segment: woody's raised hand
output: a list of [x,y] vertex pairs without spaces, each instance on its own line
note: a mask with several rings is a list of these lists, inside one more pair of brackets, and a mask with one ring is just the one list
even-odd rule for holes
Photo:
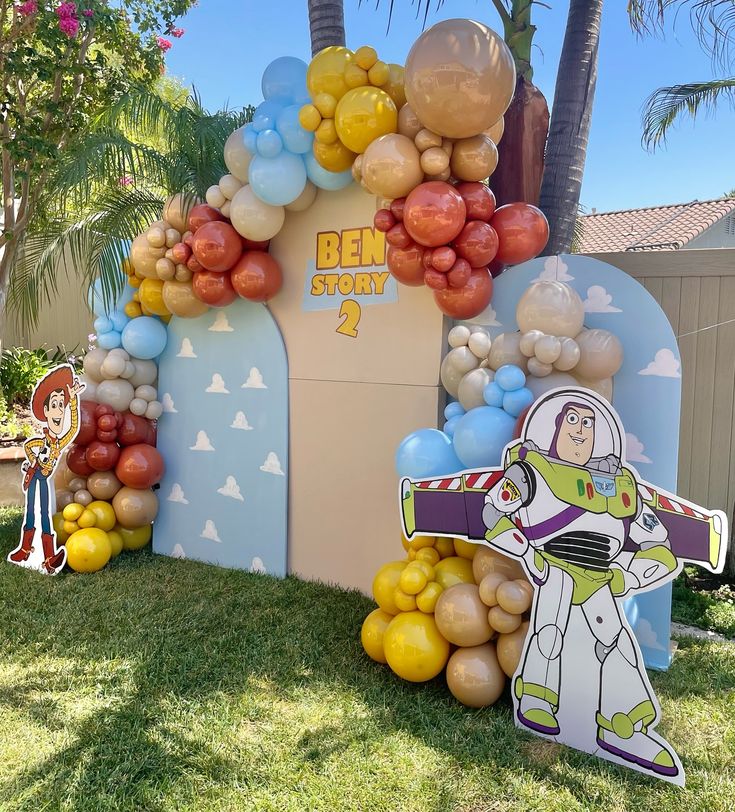
[[77,397],[86,387],[85,383],[81,381],[76,376],[73,381],[72,385],[67,387],[70,399]]

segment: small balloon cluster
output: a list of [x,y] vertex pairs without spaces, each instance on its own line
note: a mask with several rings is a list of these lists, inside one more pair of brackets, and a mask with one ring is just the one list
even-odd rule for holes
[[447,686],[454,697],[470,707],[485,707],[495,703],[517,668],[527,634],[534,591],[519,563],[489,548],[457,539],[417,536],[408,541],[401,539],[408,558],[385,564],[377,573],[373,582],[373,596],[379,606],[365,618],[360,634],[365,652],[375,661],[387,664],[399,677],[414,682],[429,681],[446,669]]
[[405,285],[414,286],[425,284],[433,290],[436,304],[443,313],[455,319],[474,318],[488,306],[492,295],[492,272],[497,269],[497,255],[520,262],[533,258],[542,250],[548,239],[548,224],[545,217],[536,207],[523,203],[508,204],[495,210],[495,197],[487,186],[478,182],[462,182],[455,185],[444,181],[429,181],[416,186],[406,197],[394,200],[389,207],[377,211],[373,222],[377,230],[385,231],[388,244],[387,265],[393,276]]

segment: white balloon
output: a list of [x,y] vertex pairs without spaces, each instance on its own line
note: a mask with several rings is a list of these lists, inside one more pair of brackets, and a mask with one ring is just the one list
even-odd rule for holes
[[243,188],[243,183],[231,174],[229,174],[222,177],[219,182],[219,188],[226,199],[232,200],[240,189]]
[[107,357],[108,351],[101,348],[94,348],[86,353],[84,357],[83,366],[84,371],[90,380],[98,383],[102,381],[103,377],[101,371],[101,366]]
[[221,212],[223,216],[229,218],[231,211],[231,205],[232,205],[230,200],[226,200],[220,208],[220,212]]
[[129,405],[129,409],[132,414],[140,416],[144,415],[148,406],[148,402],[140,398],[133,398]]
[[215,208],[220,209],[221,207],[227,200],[218,185],[212,185],[207,190],[205,197],[207,204]]
[[244,238],[256,241],[263,241],[272,239],[280,230],[285,220],[285,210],[283,206],[271,206],[263,202],[256,196],[248,185],[240,189],[231,201],[230,218],[233,226]]
[[495,371],[505,364],[513,364],[518,366],[525,372],[527,368],[527,359],[521,351],[520,346],[521,335],[519,332],[503,333],[499,335],[493,340],[488,359],[489,366]]
[[117,354],[110,352],[105,360],[102,364],[100,369],[102,376],[106,379],[114,379],[120,377],[124,371],[127,362],[124,358]]
[[251,152],[245,147],[243,136],[244,136],[245,126],[243,126],[231,133],[224,146],[224,161],[230,173],[237,179],[243,183],[248,183],[248,169],[253,156]]
[[108,353],[108,356],[118,356],[122,358],[126,361],[128,361],[130,357],[128,353],[125,349],[120,347],[111,349]]
[[556,336],[546,335],[537,340],[534,347],[535,357],[541,362],[545,364],[553,364],[559,357],[561,353],[561,342]]
[[161,417],[163,411],[162,404],[158,401],[155,400],[148,403],[145,413],[145,417],[152,420],[156,420]]
[[309,208],[314,202],[318,193],[318,189],[311,181],[307,180],[306,184],[303,191],[295,200],[285,206],[286,211],[296,212],[303,211]]
[[484,389],[494,378],[494,373],[486,368],[478,368],[469,372],[463,376],[459,384],[458,391],[458,399],[462,406],[468,411],[474,408],[486,405],[483,395]]
[[129,379],[131,384],[134,388],[146,384],[154,384],[157,378],[158,370],[156,363],[153,360],[131,359],[135,367],[135,372]]
[[532,358],[528,359],[528,370],[529,374],[539,378],[548,376],[553,370],[553,365],[542,362],[535,357]]
[[130,361],[125,361],[125,368],[121,374],[120,377],[127,379],[130,379],[135,373],[135,367],[134,363]]
[[462,347],[467,345],[471,334],[468,327],[461,325],[457,325],[449,331],[447,340],[449,345],[454,348]]
[[98,403],[111,405],[116,411],[124,412],[128,409],[133,398],[133,388],[129,381],[120,378],[112,380],[105,380],[98,385],[96,394]]
[[97,382],[93,381],[89,376],[83,374],[78,377],[80,377],[80,381],[84,383],[85,387],[80,395],[80,400],[91,401],[95,401],[96,399]]
[[490,351],[492,342],[488,334],[480,329],[472,332],[469,338],[468,347],[473,354],[480,359],[486,359]]
[[613,388],[613,377],[609,377],[600,380],[592,381],[579,378],[577,380],[579,385],[583,387],[591,390],[599,394],[612,404]]
[[554,363],[555,368],[561,371],[568,371],[574,368],[577,364],[580,358],[580,349],[578,343],[572,338],[563,336],[560,340],[561,348],[560,355]]
[[149,402],[156,400],[157,396],[156,390],[153,386],[147,385],[141,385],[135,389],[135,398],[139,398]]
[[532,358],[535,353],[535,345],[538,340],[543,337],[544,334],[539,330],[530,330],[522,335],[519,345],[521,352],[527,357]]
[[450,350],[445,359],[459,371],[464,374],[480,366],[480,360],[472,353],[468,347],[464,346],[460,346]]

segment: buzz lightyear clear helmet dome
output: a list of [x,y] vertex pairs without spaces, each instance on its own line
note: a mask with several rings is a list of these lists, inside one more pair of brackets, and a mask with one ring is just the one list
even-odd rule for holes
[[566,388],[545,393],[540,400],[533,404],[527,417],[521,437],[522,441],[530,440],[545,453],[553,453],[553,449],[561,421],[568,408],[575,405],[591,409],[595,414],[593,458],[602,458],[611,454],[621,460],[623,453],[623,440],[619,420],[612,408],[604,399],[589,390]]

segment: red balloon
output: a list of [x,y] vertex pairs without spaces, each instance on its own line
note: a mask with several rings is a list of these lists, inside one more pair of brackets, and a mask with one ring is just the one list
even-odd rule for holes
[[123,446],[128,446],[140,443],[148,442],[149,433],[151,428],[151,422],[142,416],[134,415],[129,412],[125,412],[122,417],[122,423],[118,432],[118,442]]
[[250,240],[244,237],[241,237],[242,244],[245,251],[255,250],[260,251],[265,251],[269,248],[270,240],[262,241],[256,241]]
[[431,247],[444,245],[450,242],[459,234],[466,220],[466,207],[463,199],[452,185],[442,181],[429,181],[421,184],[412,190],[406,199],[403,214],[403,221],[409,234],[419,244]]
[[95,416],[98,418],[106,414],[112,414],[116,413],[112,406],[105,404],[100,404],[96,406],[95,412]]
[[456,188],[465,202],[467,210],[467,220],[474,220],[489,221],[495,211],[496,205],[496,200],[494,195],[487,185],[479,182],[462,182],[457,184]]
[[430,252],[431,264],[434,269],[443,273],[448,272],[456,262],[457,256],[454,250],[448,246],[443,246],[437,248]]
[[92,474],[95,470],[88,463],[86,458],[87,450],[87,446],[82,446],[75,444],[71,446],[67,456],[67,464],[70,470],[75,474],[82,477],[86,477]]
[[401,283],[408,286],[420,286],[424,284],[424,266],[422,260],[423,249],[419,246],[413,244],[407,248],[389,247],[387,253],[387,265],[392,275]]
[[491,220],[492,227],[496,230],[499,240],[499,246],[496,256],[497,260],[507,265],[515,265],[526,261],[538,255],[546,245],[549,235],[549,227],[545,215],[536,207],[523,201],[504,205],[497,209]]
[[156,426],[153,421],[148,421],[148,428],[147,435],[144,441],[147,444],[155,447],[157,444],[157,435]]
[[175,244],[172,249],[172,257],[174,262],[178,264],[186,264],[191,255],[191,247],[183,242]]
[[451,288],[463,288],[469,281],[472,270],[472,268],[467,260],[459,258],[454,265],[446,275],[448,283]]
[[390,204],[390,212],[392,213],[396,220],[400,222],[403,221],[406,197],[394,199]]
[[103,442],[96,440],[91,443],[87,448],[86,461],[91,468],[96,471],[108,471],[115,467],[120,455],[120,449],[116,443],[110,442]]
[[98,404],[92,401],[85,401],[81,401],[80,416],[80,424],[79,431],[75,440],[76,444],[80,446],[86,446],[96,438],[97,428],[97,419],[95,413]]
[[390,209],[384,209],[379,209],[374,216],[374,226],[376,230],[383,232],[387,232],[397,223],[395,216],[391,213]]
[[273,297],[280,289],[282,285],[282,273],[280,265],[270,254],[260,251],[249,251],[244,253],[233,269],[231,275],[231,283],[238,295],[251,301],[264,302]]
[[118,424],[116,414],[106,414],[99,417],[97,421],[97,426],[99,430],[108,432],[116,429]]
[[[194,273],[204,270],[203,266],[199,262],[193,254],[185,263],[187,268]],[[193,242],[193,236],[192,239]]]
[[386,234],[386,241],[389,245],[401,248],[407,248],[413,242],[403,223],[396,223]]
[[194,295],[200,300],[213,307],[224,307],[230,304],[237,298],[237,294],[231,283],[230,274],[207,271],[203,271],[193,274],[192,288]]
[[493,286],[492,278],[487,269],[474,269],[471,273],[468,283],[462,288],[449,288],[443,291],[435,291],[434,296],[437,305],[444,314],[456,319],[466,319],[473,318],[481,313],[491,301]]
[[473,268],[484,268],[493,260],[498,250],[499,241],[498,236],[493,227],[487,223],[477,220],[470,220],[464,227],[453,243],[457,255],[468,261]]
[[98,428],[96,439],[104,443],[113,442],[117,439],[117,430],[115,429],[109,431],[99,430]]
[[426,271],[434,270],[433,261],[433,250],[429,248],[425,248],[423,251],[423,255],[422,260],[423,266]]
[[446,290],[449,284],[447,274],[437,271],[432,268],[424,272],[424,283],[430,288],[436,291]]
[[206,204],[197,204],[191,210],[188,220],[188,229],[194,233],[202,226],[209,222],[223,221],[226,219],[222,213],[216,209]]
[[192,251],[197,261],[207,270],[218,272],[223,272],[232,268],[241,256],[242,250],[242,244],[240,236],[230,224],[224,222],[214,221],[203,224],[195,233],[192,244]]
[[126,447],[121,453],[115,469],[115,474],[124,485],[138,489],[147,489],[160,482],[165,470],[164,461],[159,451],[150,445],[141,443]]
[[520,438],[525,420],[527,415],[531,408],[531,405],[529,405],[520,413],[517,419],[514,429],[514,433],[513,438],[516,439]]

